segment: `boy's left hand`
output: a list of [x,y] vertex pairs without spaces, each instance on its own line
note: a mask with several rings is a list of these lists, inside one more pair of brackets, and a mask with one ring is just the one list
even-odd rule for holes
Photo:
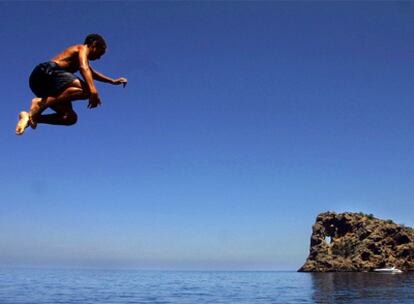
[[128,81],[126,78],[120,77],[122,78],[119,78],[115,80],[114,80],[113,84],[115,85],[119,85],[122,84],[124,88],[127,85]]

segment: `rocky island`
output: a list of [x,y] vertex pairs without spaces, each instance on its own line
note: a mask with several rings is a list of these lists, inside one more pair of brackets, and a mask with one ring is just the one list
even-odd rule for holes
[[302,272],[339,272],[362,271],[371,271],[376,268],[380,268],[390,266],[394,266],[404,271],[414,271],[414,229],[396,224],[390,220],[383,220],[375,218],[374,216],[361,213],[344,213],[326,212],[318,215],[313,226],[313,230],[310,242],[310,252],[305,264],[297,271]]

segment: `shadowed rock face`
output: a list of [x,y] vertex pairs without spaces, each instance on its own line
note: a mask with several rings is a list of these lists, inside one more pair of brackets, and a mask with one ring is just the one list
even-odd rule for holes
[[310,253],[305,263],[298,271],[305,272],[328,272],[351,271],[370,271],[374,269],[389,266],[395,266],[400,269],[406,271],[414,270],[414,229],[395,224],[389,220],[382,220],[360,213],[342,213],[326,212],[318,215],[316,222],[313,226],[313,231],[310,243]]

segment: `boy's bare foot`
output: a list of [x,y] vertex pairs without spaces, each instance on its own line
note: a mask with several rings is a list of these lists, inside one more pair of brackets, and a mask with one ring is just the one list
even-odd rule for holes
[[38,97],[34,98],[33,97],[30,109],[30,114],[35,116],[40,109],[43,103],[43,102],[42,98],[36,98]]
[[36,129],[37,125],[37,121],[32,117],[34,116],[29,116],[29,120],[28,123],[32,129]]
[[29,113],[22,111],[19,115],[19,121],[16,127],[16,134],[18,135],[22,135],[27,127],[28,127],[29,123]]
[[45,101],[41,98],[33,98],[32,100],[29,117],[29,126],[30,124],[31,128],[36,129],[37,125],[36,117],[39,111],[43,105]]

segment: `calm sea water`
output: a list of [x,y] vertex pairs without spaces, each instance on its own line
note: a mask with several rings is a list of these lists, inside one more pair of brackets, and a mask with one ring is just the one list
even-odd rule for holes
[[359,303],[363,304],[374,303],[414,303],[414,274],[336,273],[315,274],[290,272],[167,272],[116,270],[55,270],[33,269],[0,269],[0,304],[30,303],[37,304],[75,303],[80,304],[130,303],[179,304],[229,303],[233,304],[288,303]]

